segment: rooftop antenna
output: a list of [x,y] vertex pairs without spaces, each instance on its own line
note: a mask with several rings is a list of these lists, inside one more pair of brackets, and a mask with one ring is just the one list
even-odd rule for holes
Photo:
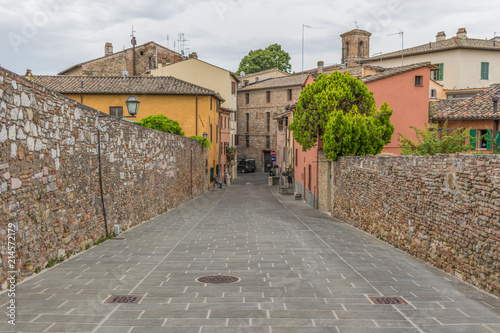
[[170,38],[168,33],[166,36],[167,44],[167,48],[169,48],[169,42]]
[[122,75],[124,78],[124,79],[128,77],[129,75],[128,71],[126,69],[126,63],[125,50],[125,46],[123,46],[123,68]]
[[395,33],[387,35],[388,36],[397,35],[401,35],[402,46],[401,51],[402,67],[404,64],[404,57],[403,53],[404,47],[404,32],[405,31],[401,30],[397,33]]
[[136,44],[137,44],[135,34],[134,36],[135,31],[132,24],[132,33],[130,37],[132,37],[131,42],[131,43],[133,47],[133,75],[136,76],[136,54],[135,50]]
[[303,23],[302,28],[302,61],[301,78],[301,84],[305,83],[304,82],[303,80],[304,64],[304,27],[311,28],[311,26],[305,25]]
[[359,29],[358,23],[357,19],[354,23],[355,27],[355,29]]

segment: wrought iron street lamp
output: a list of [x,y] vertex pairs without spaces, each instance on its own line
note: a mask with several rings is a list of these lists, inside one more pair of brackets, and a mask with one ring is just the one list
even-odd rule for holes
[[107,218],[104,199],[103,186],[102,180],[101,147],[100,133],[104,128],[113,123],[123,118],[135,118],[138,111],[139,103],[136,97],[132,96],[127,99],[126,104],[128,112],[131,116],[120,116],[100,115],[99,118],[104,117],[108,117],[115,118],[106,124],[101,126],[100,121],[97,121],[96,126],[98,133],[97,140],[98,138],[98,159],[99,169],[98,167],[99,175],[99,183],[100,187],[101,199],[103,211],[103,216],[106,234],[106,237],[109,238],[109,234],[107,224]]
[[208,136],[206,131],[205,133],[204,131],[203,135],[203,139],[206,141]]

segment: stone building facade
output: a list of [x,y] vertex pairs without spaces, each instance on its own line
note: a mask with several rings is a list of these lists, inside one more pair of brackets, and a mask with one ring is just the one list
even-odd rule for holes
[[78,64],[60,72],[58,75],[81,76],[117,76],[121,77],[125,67],[130,76],[135,76],[142,75],[155,68],[182,61],[185,58],[180,54],[156,43],[151,41],[145,44],[141,45],[135,47],[135,75],[134,72],[134,49],[130,48],[113,53],[113,47],[111,43],[106,43],[104,56],[99,58]]
[[499,251],[500,247],[500,173],[500,155],[441,155],[427,157],[417,156],[341,157],[338,162],[319,163],[319,209],[330,213],[335,217],[347,222],[453,275],[459,279],[465,281],[496,295],[500,295]]
[[239,89],[238,94],[238,115],[237,119],[238,127],[238,146],[239,158],[255,158],[256,172],[269,172],[269,166],[274,164],[271,160],[271,151],[276,151],[277,147],[277,122],[272,118],[277,114],[281,113],[288,104],[299,99],[304,83],[309,76],[293,75],[282,77],[269,79],[255,82]]
[[[49,260],[72,255],[105,236],[103,209],[99,184],[98,134],[95,122],[110,123],[109,116],[16,75],[0,67],[0,225],[4,231],[0,235],[0,243],[7,244],[9,224],[16,226],[16,269],[8,269],[8,257],[5,251],[0,251],[0,284],[6,281],[7,271],[17,270],[18,281],[39,269],[43,269]],[[100,134],[103,191],[108,227],[111,233],[115,224],[124,230],[148,220],[203,193],[208,188],[208,172],[207,168],[208,150],[202,147],[197,140],[149,129],[126,121],[116,121],[108,125]]]

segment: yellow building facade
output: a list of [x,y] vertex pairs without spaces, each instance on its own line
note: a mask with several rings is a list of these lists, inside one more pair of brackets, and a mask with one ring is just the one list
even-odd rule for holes
[[178,122],[186,137],[197,136],[203,136],[203,133],[207,133],[207,140],[211,142],[211,146],[209,150],[208,171],[212,179],[216,177],[218,171],[219,151],[218,134],[220,105],[223,100],[219,95],[212,91],[171,77],[149,77],[127,78],[128,83],[124,85],[123,78],[95,77],[90,78],[55,76],[41,76],[35,78],[35,82],[59,92],[76,101],[110,115],[128,115],[126,101],[131,96],[135,96],[140,103],[137,115],[133,120],[137,122],[146,117],[153,115],[163,115]]

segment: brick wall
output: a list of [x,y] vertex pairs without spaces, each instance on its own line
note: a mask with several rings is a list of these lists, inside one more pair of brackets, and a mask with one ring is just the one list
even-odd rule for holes
[[500,296],[500,155],[462,155],[439,155],[431,157],[398,156],[390,157],[345,157],[332,164],[332,200],[330,208],[333,216],[351,223],[357,227],[370,233],[419,258],[423,259],[463,280]]
[[[17,223],[19,229],[17,235],[17,269],[20,278],[31,274],[38,268],[43,268],[49,259],[80,251],[105,234],[98,178],[97,138],[96,123],[99,112],[55,93],[0,68],[0,239],[2,246],[7,244],[7,227],[9,223]],[[118,121],[107,126],[101,135],[103,183],[109,230],[113,231],[113,224],[120,224],[122,231],[150,219],[203,193],[208,186],[206,169],[207,149],[202,149],[196,140],[152,130],[124,121]],[[4,282],[6,277],[7,254],[4,246],[1,252],[0,283]]]

